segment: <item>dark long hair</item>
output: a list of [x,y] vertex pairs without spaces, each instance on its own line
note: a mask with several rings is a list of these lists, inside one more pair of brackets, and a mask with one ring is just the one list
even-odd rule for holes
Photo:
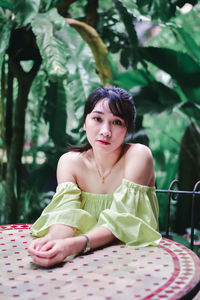
[[[91,113],[97,103],[101,100],[106,98],[108,101],[109,108],[113,115],[117,116],[123,119],[125,123],[127,130],[129,133],[133,131],[135,122],[136,115],[136,111],[133,100],[132,96],[129,93],[122,89],[117,87],[109,86],[106,86],[95,89],[89,96],[85,104],[84,112],[83,117],[83,123],[84,123],[88,114]],[[88,142],[88,144],[79,146],[71,146],[69,150],[69,151],[82,152],[86,151],[91,148],[91,146]]]

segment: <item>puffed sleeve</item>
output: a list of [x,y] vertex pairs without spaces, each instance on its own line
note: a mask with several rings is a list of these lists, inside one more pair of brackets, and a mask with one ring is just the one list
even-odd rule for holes
[[119,240],[123,242],[128,246],[154,246],[158,245],[161,238],[161,236],[158,230],[158,204],[155,191],[155,187],[141,186],[143,185],[136,184],[125,179],[123,179],[122,185],[118,188],[114,194],[113,201],[109,209],[105,209],[100,215],[98,222],[98,226],[104,226],[110,230]]
[[43,236],[47,233],[50,226],[56,224],[64,224],[76,228],[76,236],[84,231],[90,231],[96,225],[97,221],[93,216],[81,208],[81,201],[80,197],[81,195],[81,191],[75,183],[71,182],[65,182],[58,185],[55,194],[50,203],[43,211],[41,215],[33,225],[31,229],[33,235],[39,237]]

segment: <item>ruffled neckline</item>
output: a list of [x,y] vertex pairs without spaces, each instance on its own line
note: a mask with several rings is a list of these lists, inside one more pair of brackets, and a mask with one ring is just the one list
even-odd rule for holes
[[106,196],[111,197],[112,195],[120,190],[124,187],[131,188],[145,192],[155,191],[156,190],[155,186],[151,186],[141,185],[124,178],[123,177],[122,182],[118,188],[113,192],[115,193],[94,193],[83,191],[79,188],[77,184],[73,182],[63,182],[58,185],[59,187],[63,186],[63,187],[67,184],[71,184],[75,186],[81,191],[81,194],[86,195],[98,195],[100,197]]

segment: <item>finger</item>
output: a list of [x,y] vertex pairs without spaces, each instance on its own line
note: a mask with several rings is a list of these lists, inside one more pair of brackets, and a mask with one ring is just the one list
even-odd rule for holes
[[35,240],[33,244],[35,249],[37,249],[37,250],[43,247],[49,240],[45,237],[41,238],[39,238]]
[[51,249],[55,246],[55,242],[52,240],[53,241],[49,241],[43,245],[42,246],[40,249],[40,251],[47,251]]
[[34,254],[36,254],[36,250],[37,252],[41,250],[40,246],[36,245],[34,245],[30,244],[28,248],[29,255],[30,254],[36,255]]
[[43,246],[48,242],[48,240],[45,236],[44,238],[39,238],[35,240],[32,241],[29,246],[29,251],[30,253],[34,253],[34,250],[39,251],[40,251]]
[[52,241],[45,244],[45,247],[44,247],[39,250],[33,249],[32,254],[38,257],[43,258],[47,258],[45,259],[51,258],[58,254],[59,252],[59,251],[56,246],[55,248],[55,243]]
[[52,263],[51,259],[47,259],[35,256],[34,258],[33,256],[33,263],[35,263],[35,264],[43,267],[47,267],[52,265]]
[[47,258],[35,257],[33,258],[33,262],[37,265],[44,267],[49,267],[54,265],[62,261],[56,256],[55,256],[51,258]]

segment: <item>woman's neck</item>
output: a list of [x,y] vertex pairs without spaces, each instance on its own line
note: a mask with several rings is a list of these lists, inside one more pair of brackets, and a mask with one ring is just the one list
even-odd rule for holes
[[91,151],[92,153],[93,158],[94,166],[97,170],[99,174],[99,176],[103,176],[105,177],[109,175],[114,167],[116,165],[123,155],[124,151],[124,145],[121,146],[121,147],[114,152],[110,153],[98,153],[93,150]]

